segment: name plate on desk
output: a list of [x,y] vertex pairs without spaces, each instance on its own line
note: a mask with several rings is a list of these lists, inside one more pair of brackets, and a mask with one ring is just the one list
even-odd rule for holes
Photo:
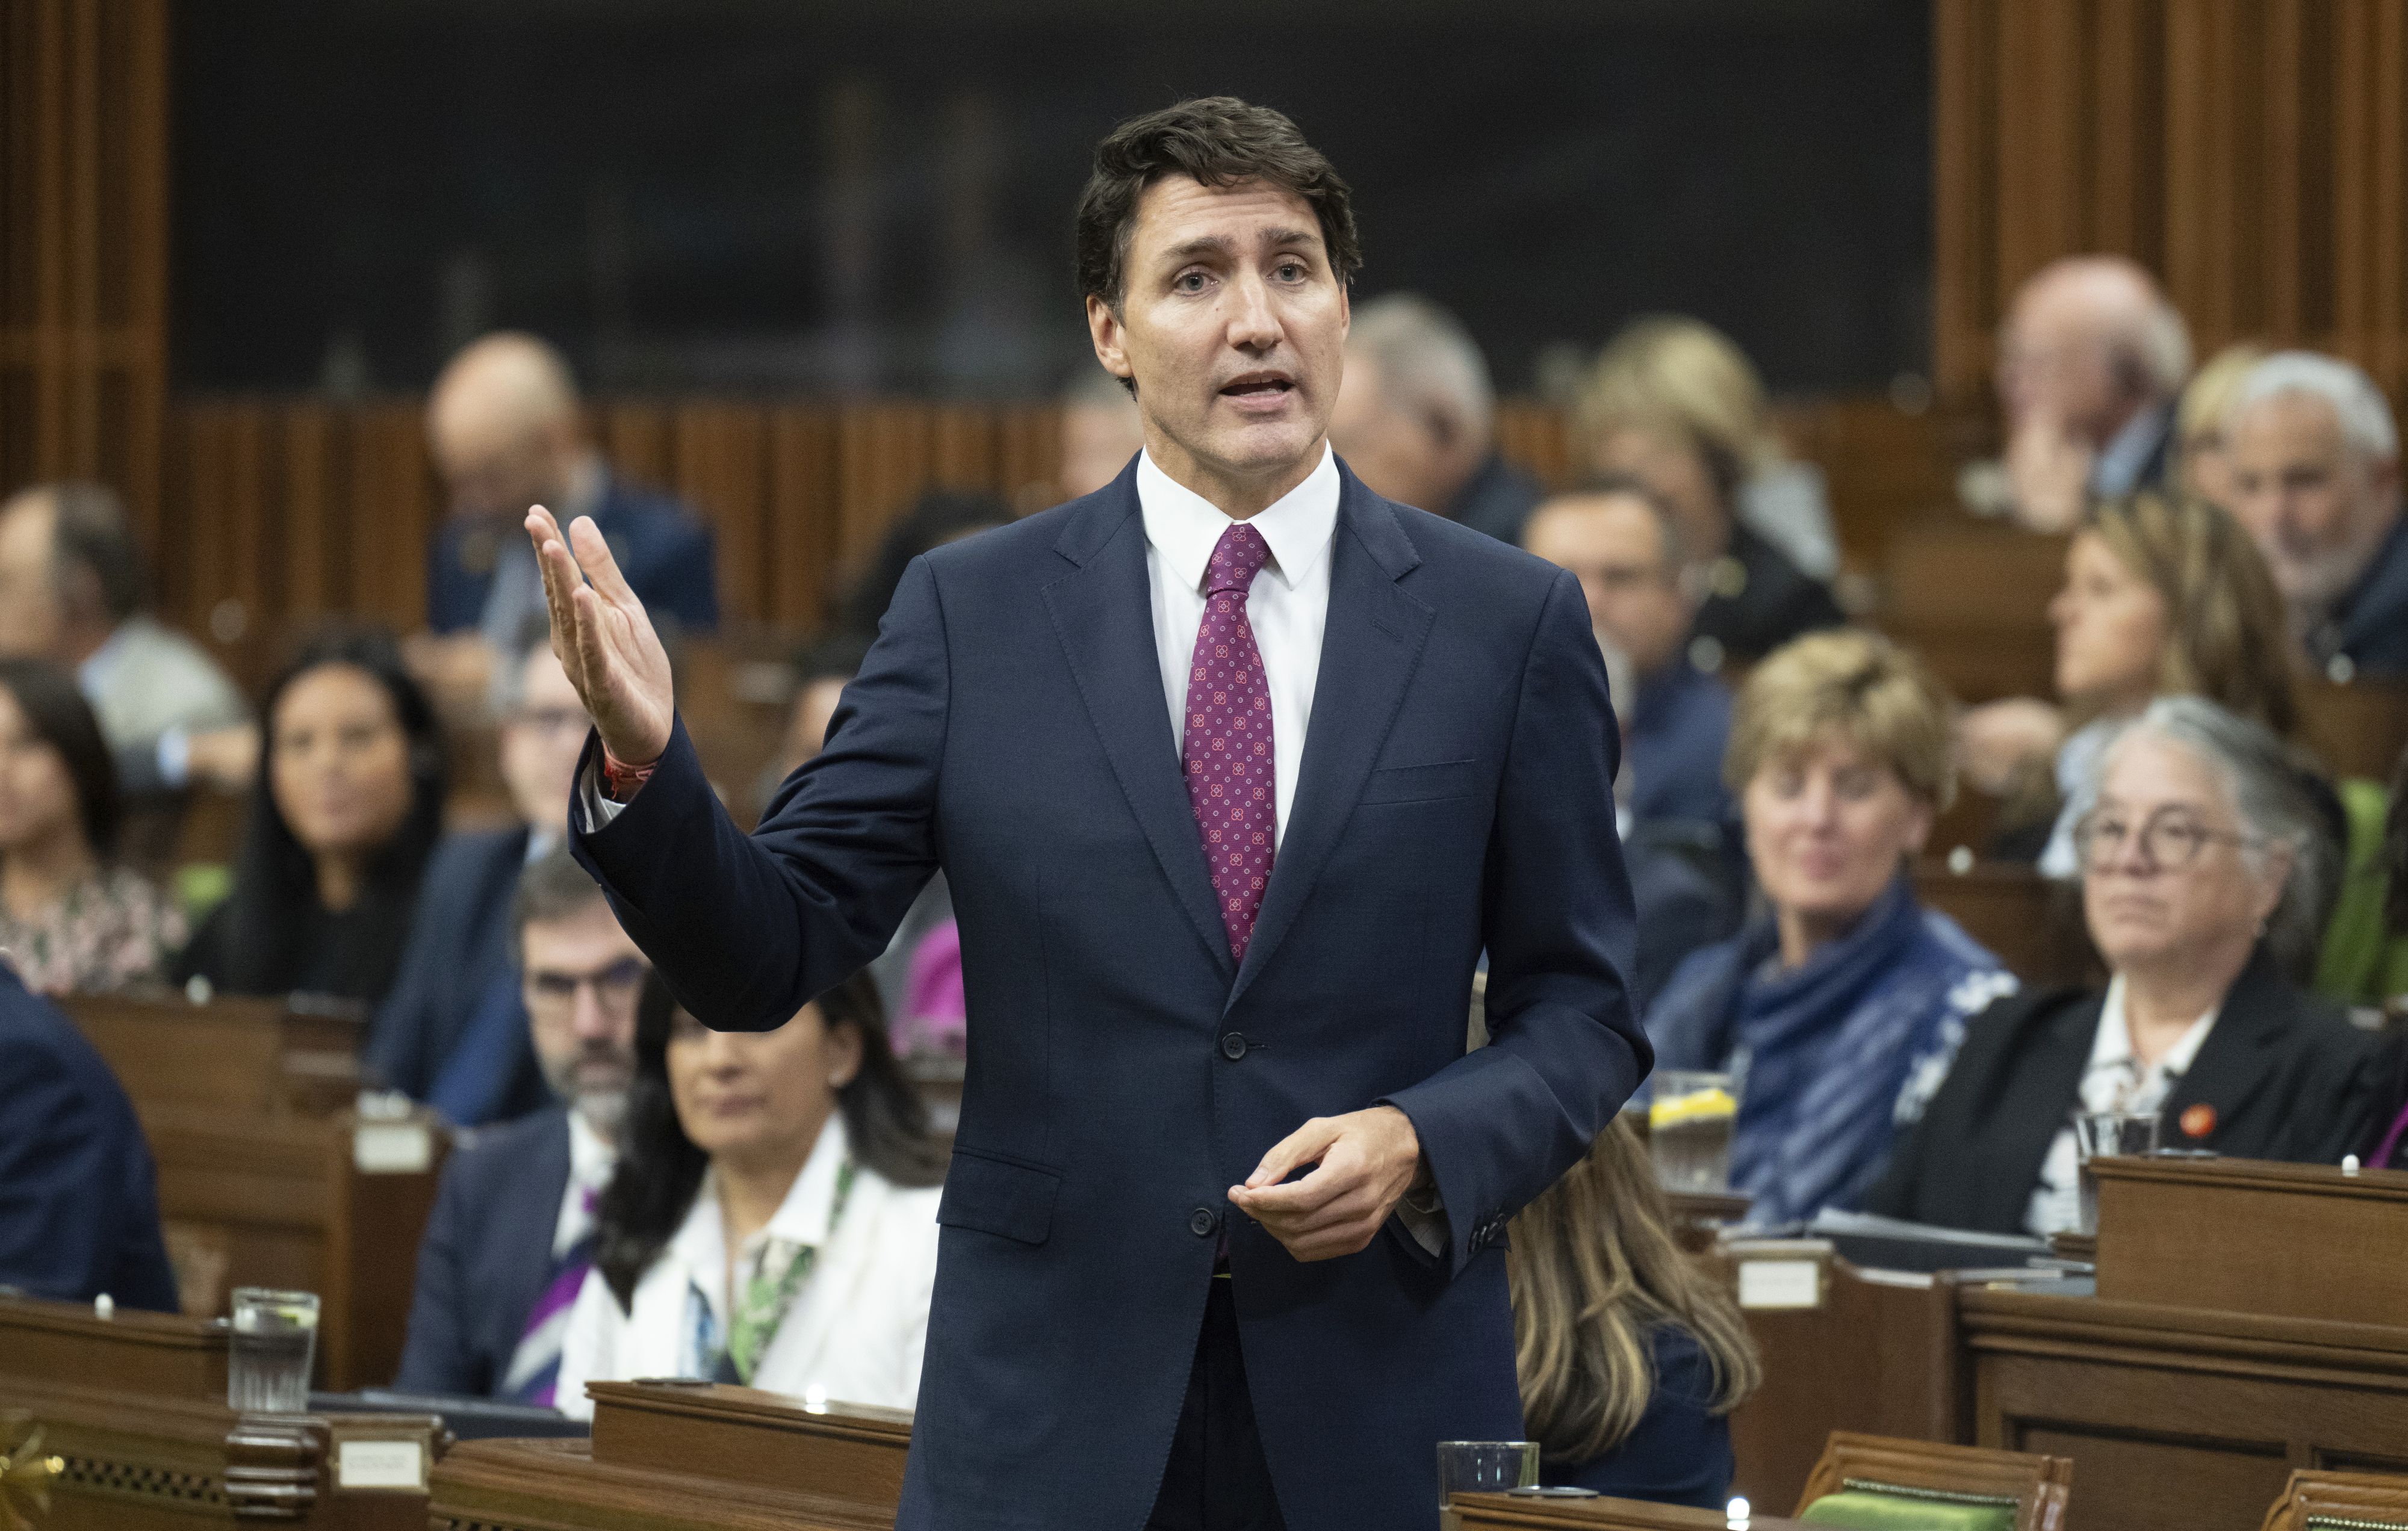
[[2099,1189],[2098,1295],[2103,1300],[2363,1324],[2399,1325],[2408,1303],[2408,1172],[2367,1170],[2351,1176],[2337,1168],[2241,1160],[2116,1157],[2093,1161]]
[[1815,1309],[1823,1305],[1834,1251],[1829,1241],[1814,1239],[1741,1239],[1727,1241],[1725,1246],[1734,1266],[1738,1302],[1746,1310]]

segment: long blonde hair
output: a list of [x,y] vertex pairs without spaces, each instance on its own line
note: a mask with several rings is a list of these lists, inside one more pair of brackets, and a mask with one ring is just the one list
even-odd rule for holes
[[1512,1220],[1507,1263],[1514,1314],[1517,1369],[1527,1430],[1550,1461],[1586,1461],[1623,1442],[1642,1418],[1656,1386],[1650,1336],[1661,1323],[1679,1324],[1697,1338],[1715,1380],[1712,1411],[1725,1414],[1756,1390],[1762,1379],[1761,1361],[1734,1298],[1673,1240],[1667,1200],[1656,1179],[1648,1152],[1629,1124],[1619,1119],[1597,1138],[1586,1157]]

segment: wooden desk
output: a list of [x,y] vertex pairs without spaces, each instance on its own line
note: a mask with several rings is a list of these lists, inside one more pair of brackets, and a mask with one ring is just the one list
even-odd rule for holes
[[64,1001],[65,1009],[115,1070],[133,1100],[156,1163],[160,1211],[186,1313],[208,1317],[223,1311],[232,1286],[261,1285],[313,1291],[321,1295],[320,1378],[332,1392],[389,1382],[397,1371],[414,1283],[417,1249],[435,1197],[447,1138],[432,1114],[419,1109],[391,1120],[362,1120],[350,1109],[358,1093],[356,1017],[298,1010],[273,1001],[224,998],[196,1008],[182,1001],[78,995]]
[[[64,1459],[41,1531],[186,1531],[197,1522],[269,1520],[344,1531],[416,1531],[426,1524],[423,1474],[441,1449],[440,1423],[431,1415],[241,1415],[226,1408],[227,1331],[221,1322],[124,1311],[102,1321],[86,1305],[0,1298],[0,1413],[42,1431],[44,1452]],[[403,1482],[408,1486],[370,1486],[370,1480]]]
[[693,1383],[595,1383],[588,1388],[596,1411],[592,1441],[494,1440],[464,1442],[446,1453],[434,1474],[428,1518],[434,1531],[722,1531],[728,1527],[777,1526],[785,1531],[892,1531],[910,1433],[910,1413],[838,1403],[813,1408],[797,1399],[745,1388]]
[[2336,777],[2362,777],[2388,783],[2408,744],[2408,687],[2397,682],[2360,680],[2340,686],[2318,679],[2301,681],[2298,693],[2303,733]]
[[[1606,1496],[1584,1499],[1529,1498],[1499,1494],[1466,1494],[1455,1495],[1451,1509],[1442,1512],[1442,1531],[1725,1531],[1732,1524],[1724,1513],[1684,1507],[1655,1504]],[[1787,1531],[1807,1527],[1808,1523],[1774,1516],[1752,1514],[1746,1524],[1750,1531]]]

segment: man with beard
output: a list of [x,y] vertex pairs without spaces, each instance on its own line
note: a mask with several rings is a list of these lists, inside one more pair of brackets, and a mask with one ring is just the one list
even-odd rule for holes
[[396,1387],[412,1393],[492,1396],[528,1405],[551,1406],[566,1314],[592,1262],[593,1209],[615,1165],[617,1137],[633,1072],[636,1002],[649,964],[616,922],[601,890],[564,849],[530,866],[521,881],[513,909],[514,937],[533,1045],[559,1105],[476,1137],[449,1160],[422,1247],[407,1344]]

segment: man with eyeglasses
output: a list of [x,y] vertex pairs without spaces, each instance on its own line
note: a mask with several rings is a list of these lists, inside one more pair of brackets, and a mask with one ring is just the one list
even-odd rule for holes
[[[567,1315],[591,1262],[595,1204],[615,1166],[617,1138],[635,1069],[634,1039],[637,1001],[650,965],[616,922],[599,888],[564,850],[555,850],[527,869],[515,898],[513,926],[527,1035],[556,1103],[546,1109],[480,1135],[449,1160],[422,1248],[407,1346],[397,1386],[412,1393],[490,1396],[550,1407]],[[463,1062],[504,1066],[500,1056]]]
[[447,835],[431,858],[395,984],[374,1019],[364,1056],[376,1081],[437,1107],[457,1126],[479,1127],[542,1109],[552,1099],[527,1037],[527,1017],[509,948],[511,902],[525,869],[563,841],[574,767],[590,719],[541,634],[505,672],[494,696],[499,774],[520,823],[504,829]]

